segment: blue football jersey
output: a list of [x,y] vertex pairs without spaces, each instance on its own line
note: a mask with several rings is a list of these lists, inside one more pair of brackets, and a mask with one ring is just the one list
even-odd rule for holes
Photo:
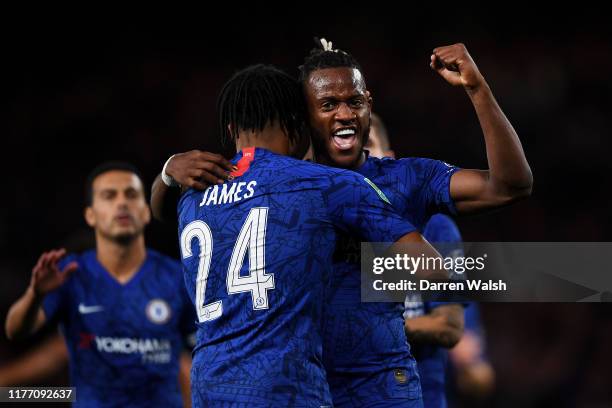
[[[418,371],[420,376],[424,405],[428,407],[442,408],[447,406],[445,392],[445,382],[448,353],[446,349],[432,345],[419,344],[412,346],[413,354],[417,362]],[[424,237],[435,245],[437,243],[452,243],[456,245],[445,245],[439,248],[441,255],[445,257],[463,257],[462,240],[458,227],[451,218],[441,213],[433,216],[427,224],[423,233]],[[406,298],[404,317],[411,318],[425,315],[437,307],[449,304],[442,302],[422,302],[418,294]]]
[[178,382],[179,356],[188,339],[195,331],[195,313],[185,289],[180,263],[152,250],[147,250],[146,260],[134,276],[126,284],[121,284],[112,277],[97,260],[95,249],[79,255],[68,255],[60,263],[61,268],[72,261],[76,261],[79,267],[62,286],[45,297],[43,307],[47,320],[51,322],[59,322],[69,351],[71,383],[76,387],[76,407],[182,407],[182,402]]
[[332,271],[332,257],[338,234],[348,233],[368,241],[393,242],[416,228],[400,217],[364,177],[352,172],[318,165],[278,155],[264,149],[249,148],[242,151],[233,159],[239,169],[231,180],[221,185],[212,186],[203,192],[190,190],[183,195],[178,206],[180,242],[188,292],[194,303],[199,319],[192,373],[192,396],[196,406],[304,406],[332,406],[322,358],[322,339],[323,299]]
[[[414,377],[418,378],[414,361],[404,332],[403,307],[402,303],[361,303],[359,275],[354,272],[360,269],[359,256],[359,237],[345,236],[336,251],[333,280],[328,298],[328,313],[325,326],[325,364],[331,380],[334,402],[350,400],[354,403],[371,404],[379,398],[415,398],[420,392],[418,381],[410,382]],[[399,214],[422,231],[427,221],[434,213],[443,212],[454,213],[455,209],[450,194],[450,177],[459,169],[440,161],[419,158],[393,159],[368,158],[365,163],[356,171],[372,180],[387,196]],[[364,385],[363,378],[374,378],[376,374],[400,369],[400,378],[409,378],[410,389],[385,390],[373,383],[371,389]],[[353,378],[359,378],[357,385],[350,387],[345,385]],[[336,390],[334,384],[339,384]]]

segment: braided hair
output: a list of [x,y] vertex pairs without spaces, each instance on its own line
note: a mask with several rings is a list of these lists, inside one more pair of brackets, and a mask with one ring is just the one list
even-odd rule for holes
[[333,49],[331,40],[329,42],[324,38],[319,39],[315,37],[315,42],[317,43],[317,47],[311,49],[309,55],[304,59],[304,63],[299,66],[300,75],[298,80],[302,83],[308,80],[310,74],[314,71],[327,68],[333,68],[344,67],[357,69],[362,72],[361,66],[353,56],[347,52],[339,49]]

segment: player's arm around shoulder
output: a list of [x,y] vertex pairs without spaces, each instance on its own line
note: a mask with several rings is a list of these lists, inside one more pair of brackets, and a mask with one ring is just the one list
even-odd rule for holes
[[[405,218],[399,215],[383,191],[373,182],[362,175],[346,170],[330,188],[333,193],[327,203],[334,223],[355,234],[364,241],[393,243],[386,249],[386,256],[407,255],[411,257],[424,256],[434,258],[440,257],[439,252],[419,233],[414,225]],[[413,273],[416,277],[426,279],[446,278],[449,274],[444,270],[439,268],[440,263],[432,262],[427,267],[423,265]]]
[[62,286],[73,272],[78,268],[78,264],[74,261],[67,264],[61,271],[57,262],[67,253],[64,248],[43,253],[36,264],[33,269],[30,283],[24,294],[13,304],[8,313],[5,324],[5,329],[7,338],[12,339],[22,338],[33,333],[37,330],[44,324],[46,319],[42,304],[46,295]]
[[153,215],[157,220],[162,221],[169,218],[175,214],[176,206],[180,193],[186,189],[191,188],[204,191],[209,185],[222,184],[228,177],[229,172],[235,169],[231,162],[218,154],[196,150],[187,152],[175,154],[167,160],[161,172],[156,178],[152,186],[151,197],[151,207]]

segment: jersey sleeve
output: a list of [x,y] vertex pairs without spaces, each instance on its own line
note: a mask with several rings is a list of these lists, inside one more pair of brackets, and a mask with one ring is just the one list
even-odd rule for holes
[[419,158],[412,162],[408,159],[399,159],[403,164],[414,166],[418,171],[418,176],[420,187],[419,191],[422,196],[423,203],[430,213],[444,213],[454,215],[457,213],[455,205],[450,193],[450,183],[452,175],[461,169],[442,161],[422,158]]
[[[64,321],[68,315],[68,302],[70,298],[70,293],[71,277],[63,283],[64,284],[57,289],[47,294],[44,298],[42,305],[45,315],[46,321],[49,322],[53,321],[56,322],[60,322]],[[66,256],[57,264],[60,271],[64,269],[68,264],[77,258],[73,256]]]
[[375,184],[368,179],[356,173],[347,171],[335,174],[330,180],[330,184],[324,192],[324,199],[331,222],[341,230],[355,235],[366,241],[375,242],[394,242],[406,234],[417,230],[413,224],[398,215],[386,196]]

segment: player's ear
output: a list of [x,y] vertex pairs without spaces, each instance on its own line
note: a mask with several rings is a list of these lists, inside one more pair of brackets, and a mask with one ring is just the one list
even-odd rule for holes
[[91,206],[89,206],[85,208],[84,213],[84,217],[88,225],[93,228],[95,227],[95,215]]
[[146,205],[143,211],[144,211],[143,222],[144,220],[144,225],[148,225],[150,223],[151,219],[151,210],[149,206],[150,205]]
[[366,98],[366,100],[369,106],[371,111],[373,104],[373,99],[371,94],[370,91],[366,90],[365,94]]

